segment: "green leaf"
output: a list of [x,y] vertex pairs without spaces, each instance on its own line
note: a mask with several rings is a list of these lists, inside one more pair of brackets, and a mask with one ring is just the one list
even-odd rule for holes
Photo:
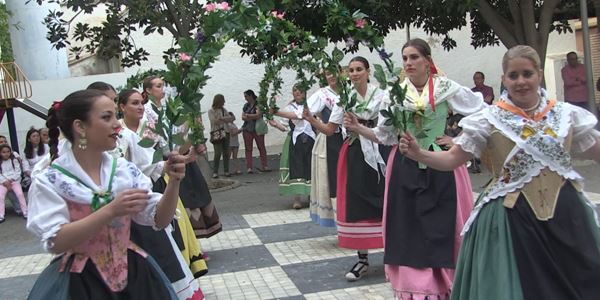
[[385,72],[383,68],[380,64],[375,64],[374,67],[375,68],[374,75],[377,81],[379,82],[381,90],[382,89],[386,89],[387,87],[387,80]]
[[392,115],[388,110],[380,110],[380,113],[384,118],[389,119],[393,116]]
[[384,125],[389,126],[395,125],[394,124],[393,119],[387,119],[384,123]]
[[336,47],[332,52],[332,59],[334,63],[336,65],[343,60],[344,56],[344,54],[341,50]]
[[186,142],[185,141],[183,133],[179,133],[179,134],[174,135],[171,137],[171,141],[176,145],[182,145]]
[[152,164],[154,164],[163,161],[163,155],[162,150],[155,150],[154,155],[153,153],[153,157]]
[[428,136],[425,131],[421,131],[415,136],[418,140],[419,139],[427,138]]
[[156,142],[152,139],[148,138],[144,138],[138,142],[138,145],[144,148],[150,148],[154,146]]

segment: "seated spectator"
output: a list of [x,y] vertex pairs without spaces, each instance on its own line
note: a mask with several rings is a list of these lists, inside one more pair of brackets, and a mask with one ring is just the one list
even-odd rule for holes
[[488,104],[492,104],[492,103],[494,99],[494,95],[493,88],[489,86],[485,85],[484,86],[485,77],[484,73],[478,71],[476,72],[475,72],[473,76],[473,80],[475,85],[476,86],[471,89],[473,92],[479,92],[483,95],[484,99],[484,101]]
[[38,130],[32,127],[26,134],[26,140],[24,152],[23,167],[23,171],[27,177],[31,175],[31,171],[36,163],[41,160],[46,153],[48,153],[49,149],[48,145],[41,142],[41,136]]
[[49,138],[48,133],[48,128],[40,128],[39,131],[41,143],[42,143],[47,145],[48,143]]
[[8,191],[11,190],[15,193],[19,201],[24,218],[27,218],[27,205],[21,186],[22,171],[20,161],[14,157],[13,152],[10,146],[5,144],[0,146],[0,157],[1,161],[0,166],[0,223],[5,222],[5,204],[4,202]]
[[[9,191],[7,195],[9,199],[16,214],[20,216],[22,215],[22,212],[17,198],[13,191]],[[0,145],[8,145],[8,142],[6,137],[2,135],[0,135]],[[20,160],[21,159],[18,153],[13,151],[13,156],[18,159]]]

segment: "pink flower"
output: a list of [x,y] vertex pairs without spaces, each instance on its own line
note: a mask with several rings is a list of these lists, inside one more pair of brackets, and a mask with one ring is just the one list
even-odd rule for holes
[[280,20],[283,20],[285,15],[286,14],[282,12],[282,13],[279,12],[275,10],[271,12],[271,15],[276,18]]
[[355,26],[358,28],[364,28],[364,27],[366,24],[366,20],[361,18],[362,19],[359,19],[355,20]]
[[231,9],[231,8],[228,2],[222,2],[218,4],[217,3],[217,8],[222,10],[227,11]]
[[191,60],[191,56],[188,55],[188,54],[181,52],[183,53],[179,53],[179,59],[183,62],[187,62]]
[[208,12],[212,12],[216,10],[217,9],[217,5],[214,3],[207,3],[204,8],[205,11]]

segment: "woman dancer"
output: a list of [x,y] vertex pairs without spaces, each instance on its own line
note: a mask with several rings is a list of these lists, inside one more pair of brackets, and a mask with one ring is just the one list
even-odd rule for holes
[[[455,264],[460,244],[460,231],[472,206],[472,193],[469,176],[465,166],[459,164],[455,170],[442,172],[429,168],[403,156],[393,149],[388,160],[386,176],[386,192],[384,228],[385,247],[384,258],[386,275],[399,299],[447,299],[451,291]],[[430,47],[423,39],[414,39],[407,42],[402,49],[402,55],[406,77],[402,85],[408,89],[403,105],[408,110],[405,114],[409,131],[420,136],[418,143],[423,150],[442,151],[439,138],[444,135],[448,108],[463,115],[469,115],[484,108],[483,97],[443,76],[439,76],[432,60]],[[388,145],[398,144],[398,138],[395,127],[385,125],[386,118],[380,118],[377,128],[372,130],[357,123],[351,115],[347,115],[345,126],[350,130],[354,130],[375,141]]]
[[[320,132],[316,138],[312,153],[311,176],[310,213],[311,219],[322,226],[327,227],[335,227],[335,220],[336,176],[338,157],[339,151],[343,142],[343,137],[339,125],[332,135],[328,136]],[[337,92],[337,80],[333,74],[324,69],[323,74],[327,80],[328,86],[321,88],[310,97],[307,101],[309,110],[316,113],[319,118],[323,123],[327,124],[335,105],[339,100],[339,96]]]
[[[337,169],[337,219],[338,239],[341,247],[358,250],[359,260],[346,275],[346,280],[353,281],[360,279],[368,271],[368,249],[375,249],[383,247],[381,218],[383,213],[384,180],[385,160],[389,152],[389,147],[379,145],[361,136],[347,139],[341,147]],[[353,85],[353,92],[357,97],[358,103],[366,109],[356,113],[361,123],[368,127],[374,127],[377,123],[378,114],[382,103],[387,96],[387,92],[369,84],[370,67],[368,62],[365,58],[357,56],[350,61],[348,72]],[[333,135],[339,126],[343,124],[344,109],[336,104],[329,119],[329,123],[324,124],[309,113],[305,113],[304,117],[321,132],[329,136]]]
[[[29,216],[27,228],[41,238],[44,248],[48,251],[62,255],[52,263],[68,269],[60,272],[69,272],[69,284],[59,288],[67,288],[71,299],[111,299],[116,298],[139,299],[177,299],[168,281],[151,257],[129,239],[129,228],[132,221],[159,229],[166,227],[172,219],[175,212],[179,184],[184,175],[184,157],[175,153],[170,154],[165,169],[174,180],[167,186],[163,195],[151,192],[151,183],[136,166],[123,159],[116,159],[105,152],[115,148],[120,125],[116,118],[114,102],[99,91],[93,90],[76,91],[66,97],[63,102],[54,104],[49,111],[46,125],[49,129],[52,164],[34,176],[29,195]],[[57,152],[59,129],[72,146],[64,148],[59,157]],[[33,295],[43,289],[43,285],[36,284],[32,290]],[[41,276],[37,282],[48,284],[47,280]]]

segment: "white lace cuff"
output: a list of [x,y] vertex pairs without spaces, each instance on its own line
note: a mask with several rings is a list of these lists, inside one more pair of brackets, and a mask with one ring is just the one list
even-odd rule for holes
[[597,143],[600,139],[600,132],[596,130],[589,130],[588,132],[577,137],[577,139],[573,141],[572,147],[571,151],[575,154],[580,154],[586,151]]
[[67,222],[65,223],[57,224],[48,231],[43,234],[41,240],[43,249],[48,252],[51,252],[54,247],[54,245],[53,238],[56,237],[57,233],[59,232],[63,225],[69,223]]

